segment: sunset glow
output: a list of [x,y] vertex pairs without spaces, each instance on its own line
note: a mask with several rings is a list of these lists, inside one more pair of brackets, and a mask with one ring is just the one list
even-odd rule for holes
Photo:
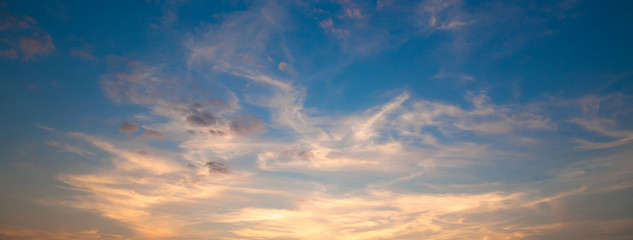
[[292,0],[284,1],[62,1],[0,0],[1,139],[0,152],[0,240],[125,239],[604,239],[633,239],[633,23],[632,4],[626,1],[471,1],[449,0],[405,1]]

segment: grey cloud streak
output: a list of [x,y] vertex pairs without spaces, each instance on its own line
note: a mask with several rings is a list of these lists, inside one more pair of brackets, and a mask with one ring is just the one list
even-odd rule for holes
[[199,112],[189,116],[186,119],[187,122],[195,126],[204,127],[212,126],[220,122],[221,121],[218,117],[211,113],[207,112]]
[[209,173],[214,174],[225,174],[229,173],[229,170],[227,166],[222,163],[218,162],[210,161],[205,163],[206,167],[207,166]]

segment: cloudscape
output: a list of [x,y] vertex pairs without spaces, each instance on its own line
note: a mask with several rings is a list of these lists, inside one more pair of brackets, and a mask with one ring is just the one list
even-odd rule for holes
[[632,3],[625,1],[557,0],[551,1],[355,0],[82,1],[0,0],[0,113],[0,240],[126,239],[633,239],[633,26]]

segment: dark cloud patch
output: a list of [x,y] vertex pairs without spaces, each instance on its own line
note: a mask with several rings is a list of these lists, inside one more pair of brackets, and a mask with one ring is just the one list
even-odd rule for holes
[[196,133],[196,131],[194,130],[190,130],[190,129],[186,131],[187,133],[191,135],[195,135]]
[[187,167],[190,169],[194,169],[194,170],[199,168],[195,165],[193,164],[188,163],[190,164],[187,164]]
[[313,152],[309,151],[299,151],[301,152],[297,153],[297,157],[301,158],[303,160],[310,160],[310,159],[315,157],[315,154]]
[[145,150],[140,150],[142,151],[137,152],[138,154],[146,156],[150,154]]
[[162,138],[164,137],[159,131],[146,129],[144,133],[143,134],[144,137],[151,137],[158,138]]
[[138,131],[139,127],[139,124],[134,122],[124,121],[119,127],[119,131],[125,133],[132,133]]
[[[219,99],[207,100],[201,100],[189,99],[185,100],[179,99],[172,102],[169,107],[172,111],[181,113],[188,117],[194,121],[198,119],[203,119],[208,118],[210,114],[212,118],[214,115],[213,113],[225,110],[236,106],[230,105]],[[191,96],[193,93],[186,93],[192,98],[196,98],[195,96]],[[218,122],[220,119],[216,117]]]
[[218,130],[209,130],[209,134],[216,136],[224,136],[228,135],[228,133],[224,131]]
[[252,116],[248,115],[244,115],[231,118],[229,125],[232,132],[238,134],[251,134],[263,131],[264,125],[260,120]]
[[189,116],[186,118],[187,122],[195,126],[204,127],[210,126],[214,125],[220,121],[218,117],[211,113],[207,112],[200,112]]
[[227,174],[228,172],[228,167],[222,163],[210,161],[205,164],[208,168],[209,169],[209,173],[214,174]]

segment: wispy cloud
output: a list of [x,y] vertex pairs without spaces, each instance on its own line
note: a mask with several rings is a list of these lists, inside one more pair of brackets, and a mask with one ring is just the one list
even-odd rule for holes
[[576,118],[569,120],[585,129],[618,140],[606,142],[596,142],[580,139],[575,139],[576,142],[580,143],[579,149],[589,150],[594,149],[602,149],[618,147],[628,144],[633,140],[633,131],[625,130],[618,130],[616,119],[615,117],[607,118],[600,117],[601,107],[608,109],[612,107],[608,105],[620,105],[620,102],[629,100],[631,96],[619,95],[612,95],[601,98],[597,97],[586,97],[575,102],[580,105],[583,115],[581,118]]
[[418,17],[420,20],[419,25],[425,29],[438,30],[451,30],[460,28],[468,25],[473,22],[465,11],[462,10],[462,2],[458,0],[443,1],[439,0],[429,0],[421,3],[418,7]]
[[93,61],[98,60],[98,58],[94,56],[94,51],[95,45],[86,43],[79,47],[71,49],[70,52],[71,56],[80,58],[85,60],[89,60]]
[[[375,59],[400,53],[409,58],[411,48],[435,46],[435,39],[449,38],[449,44],[482,41],[467,39],[474,32],[485,28],[492,17],[480,8],[468,9],[468,2],[430,0],[412,5],[387,0],[364,4],[350,1],[320,2],[249,2],[237,11],[214,15],[215,21],[176,30],[181,24],[177,10],[165,7],[159,26],[180,40],[184,57],[153,58],[154,53],[105,57],[106,64],[116,58],[122,66],[108,66],[99,79],[106,98],[116,104],[109,107],[135,106],[107,118],[108,128],[67,132],[39,125],[50,136],[41,141],[62,158],[81,159],[81,166],[66,166],[54,176],[62,193],[35,200],[38,205],[77,209],[129,230],[131,234],[110,233],[101,229],[64,232],[0,226],[0,236],[13,239],[345,239],[525,239],[570,238],[585,239],[630,237],[630,216],[622,213],[631,208],[625,200],[633,188],[631,150],[626,148],[633,140],[633,133],[626,123],[631,97],[623,94],[604,95],[565,99],[560,98],[499,100],[481,70],[440,63],[411,74],[390,73],[384,78],[353,80],[356,92],[375,81],[381,81],[371,94],[359,96],[342,89],[333,109],[319,101],[330,96],[325,82],[366,75],[367,68],[387,68]],[[18,48],[4,55],[29,61],[49,54],[54,48],[49,35],[24,35],[31,52]],[[397,78],[414,78],[409,84],[424,87],[449,78],[475,86],[466,90],[459,87],[437,93],[398,88],[399,80],[393,85],[380,85]],[[9,17],[0,26],[0,32],[32,29],[38,21],[25,17]],[[70,51],[71,56],[95,61],[93,45],[86,44]],[[319,39],[306,48],[305,39]],[[574,145],[579,150],[602,149],[594,152],[574,151]],[[384,23],[396,15],[395,22]],[[359,106],[348,101],[363,101]]]
[[85,157],[91,156],[95,154],[91,152],[80,148],[75,146],[69,145],[65,145],[64,144],[63,149],[69,152],[74,153],[80,156]]

